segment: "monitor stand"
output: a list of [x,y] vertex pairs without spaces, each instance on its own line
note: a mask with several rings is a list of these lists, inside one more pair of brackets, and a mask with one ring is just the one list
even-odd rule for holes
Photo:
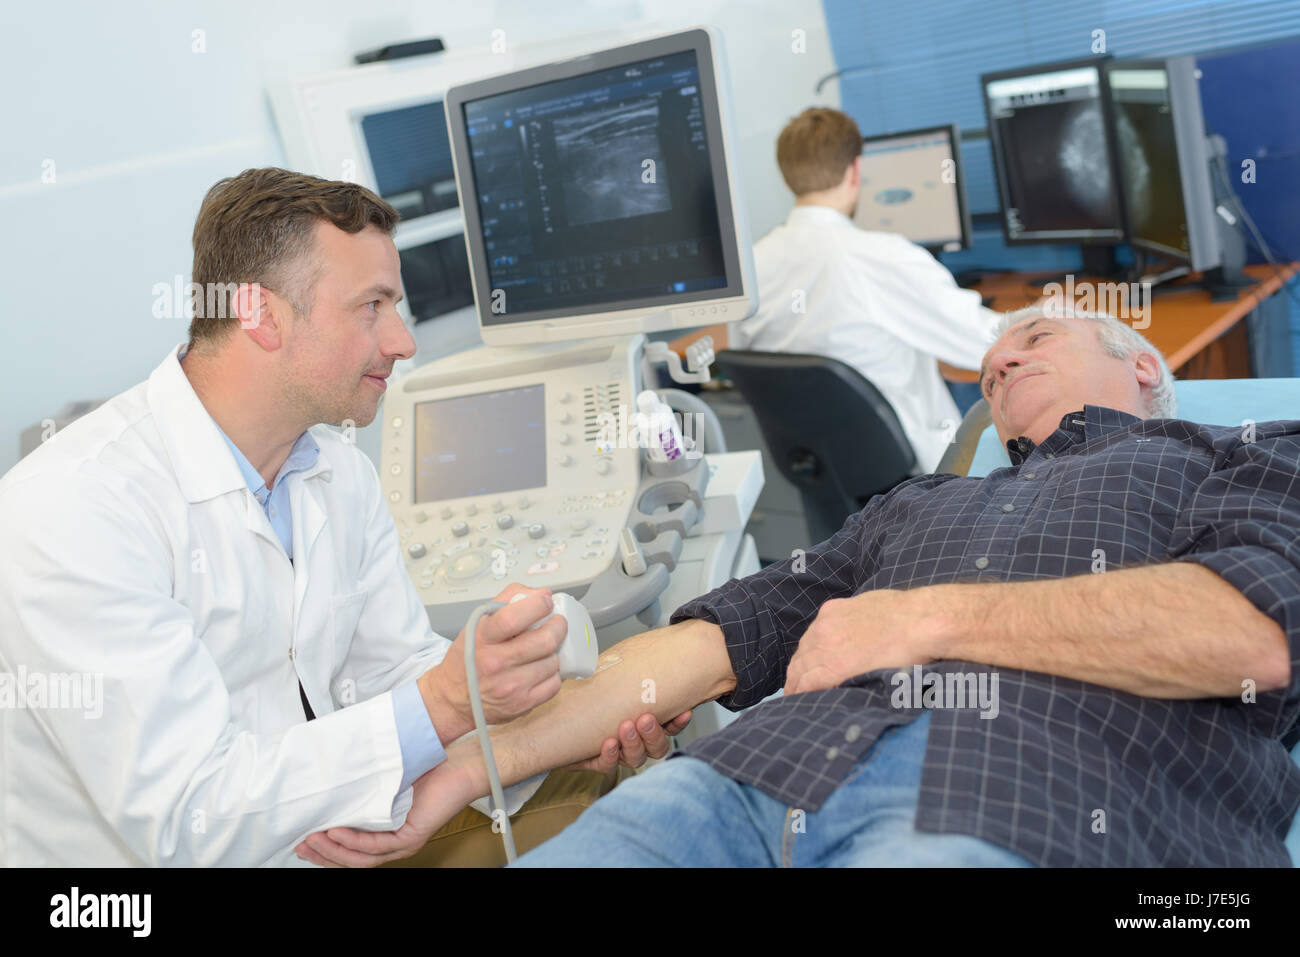
[[1075,273],[1065,272],[1036,278],[1033,284],[1040,287],[1050,284],[1060,284],[1072,275],[1078,278],[1124,281],[1128,278],[1128,271],[1118,265],[1115,255],[1115,245],[1080,244],[1082,260],[1080,268]]

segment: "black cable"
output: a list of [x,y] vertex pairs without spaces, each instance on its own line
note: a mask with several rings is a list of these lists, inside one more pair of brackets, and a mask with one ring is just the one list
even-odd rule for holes
[[1247,231],[1253,239],[1243,236],[1247,243],[1263,256],[1272,269],[1275,276],[1279,281],[1280,287],[1299,306],[1300,298],[1291,286],[1291,282],[1295,277],[1284,277],[1279,263],[1273,255],[1265,239],[1255,224],[1235,190],[1228,175],[1224,158],[1220,155],[1215,155],[1210,163],[1219,175],[1227,198],[1231,199],[1239,219],[1246,225]]

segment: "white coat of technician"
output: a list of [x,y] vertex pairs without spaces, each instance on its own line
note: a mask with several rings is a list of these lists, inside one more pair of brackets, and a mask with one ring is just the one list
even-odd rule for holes
[[777,159],[786,183],[796,195],[796,204],[786,220],[753,245],[760,304],[754,315],[725,327],[725,340],[714,347],[822,355],[840,360],[859,370],[889,401],[914,449],[919,472],[933,471],[951,441],[961,417],[935,361],[975,371],[992,340],[998,314],[984,307],[977,292],[958,287],[949,272],[928,253],[899,234],[862,230],[852,220],[860,194],[861,137],[855,121],[840,111],[818,108],[805,111],[789,123],[778,138]]

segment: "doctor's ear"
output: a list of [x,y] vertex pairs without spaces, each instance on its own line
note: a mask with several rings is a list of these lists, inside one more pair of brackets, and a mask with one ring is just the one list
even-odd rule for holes
[[292,310],[292,305],[262,284],[254,282],[240,284],[231,297],[232,317],[238,320],[240,329],[265,350],[272,351],[280,348],[282,340],[282,321]]

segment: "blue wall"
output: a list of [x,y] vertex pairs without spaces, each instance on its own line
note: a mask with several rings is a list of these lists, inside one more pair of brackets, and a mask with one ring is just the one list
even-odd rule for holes
[[[1203,73],[1202,98],[1208,127],[1229,141],[1229,168],[1239,170],[1243,157],[1256,160],[1256,183],[1238,185],[1238,194],[1279,258],[1300,259],[1300,0],[941,0],[823,0],[837,68],[843,109],[856,119],[864,135],[954,122],[965,132],[982,131],[986,122],[977,79],[982,72],[1092,55],[1094,42],[1104,39],[1105,51],[1118,57],[1196,54]],[[942,257],[954,272],[975,267],[1072,270],[1081,265],[1077,246],[1005,247],[999,225],[977,223],[971,250]],[[962,144],[962,160],[968,200],[973,214],[997,212],[998,203],[988,142],[979,138]],[[1291,299],[1294,366],[1300,371],[1300,304]],[[1292,280],[1291,288],[1300,299],[1300,280]]]

